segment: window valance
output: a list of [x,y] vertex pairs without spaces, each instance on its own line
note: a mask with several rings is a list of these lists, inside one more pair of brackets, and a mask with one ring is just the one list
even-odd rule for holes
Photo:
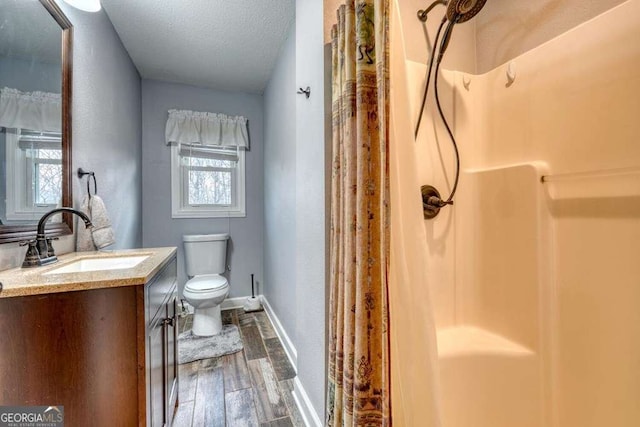
[[22,92],[16,89],[4,87],[0,91],[0,126],[11,128],[29,129],[34,131],[43,132],[61,132],[61,95],[59,94],[38,91],[34,92]]
[[229,116],[222,114],[184,110],[170,110],[165,130],[166,144],[176,143],[181,144],[197,144],[248,149],[249,143],[247,119],[241,116]]

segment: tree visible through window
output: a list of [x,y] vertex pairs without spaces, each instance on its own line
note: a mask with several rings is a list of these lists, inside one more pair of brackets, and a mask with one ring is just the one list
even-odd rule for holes
[[187,157],[185,160],[188,173],[188,204],[194,206],[209,205],[230,206],[232,203],[232,172],[235,167],[235,162],[222,160],[192,157]]
[[54,206],[60,202],[62,197],[62,154],[61,150],[49,149],[36,149],[27,151],[31,152],[26,156],[31,159],[31,167],[33,171],[32,178],[32,192],[35,205],[52,205]]
[[244,150],[230,148],[183,144],[172,146],[172,214],[173,218],[239,217],[245,216],[244,162],[245,158]]

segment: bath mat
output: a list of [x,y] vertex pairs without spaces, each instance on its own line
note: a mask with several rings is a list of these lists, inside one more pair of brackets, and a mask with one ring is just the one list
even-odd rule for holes
[[191,329],[180,334],[178,338],[179,354],[179,364],[184,364],[199,360],[218,357],[229,354],[235,353],[243,349],[243,345],[237,325],[224,325],[220,334],[209,337],[202,337],[193,335]]

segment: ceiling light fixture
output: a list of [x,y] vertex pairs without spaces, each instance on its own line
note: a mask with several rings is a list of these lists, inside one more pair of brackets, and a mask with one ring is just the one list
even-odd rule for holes
[[101,8],[100,0],[62,0],[72,6],[78,9],[88,12],[98,12]]

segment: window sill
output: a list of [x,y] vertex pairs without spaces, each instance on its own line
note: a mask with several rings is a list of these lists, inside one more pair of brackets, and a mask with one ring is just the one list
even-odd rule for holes
[[172,212],[172,218],[174,219],[215,218],[242,218],[246,217],[246,211],[188,211],[182,210],[177,212]]

